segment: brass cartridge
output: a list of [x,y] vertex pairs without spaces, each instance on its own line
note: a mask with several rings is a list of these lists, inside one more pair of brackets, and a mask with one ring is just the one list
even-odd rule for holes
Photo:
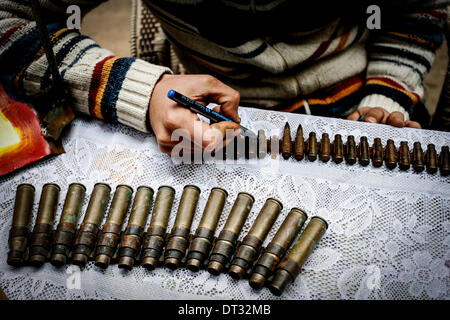
[[261,159],[265,158],[268,151],[267,148],[267,139],[264,130],[259,130],[258,133],[258,142],[257,144],[258,148],[257,153],[258,151],[258,158]]
[[207,202],[200,222],[193,239],[190,244],[189,251],[187,258],[187,268],[196,273],[204,263],[208,256],[211,248],[216,228],[227,198],[228,194],[224,189],[216,187],[212,189]]
[[122,235],[119,251],[119,262],[118,267],[124,269],[131,270],[135,264],[137,256],[140,251],[144,229],[146,224],[153,199],[154,192],[152,188],[145,186],[139,186],[136,192],[126,230]]
[[18,267],[23,264],[25,254],[28,242],[29,224],[31,218],[34,200],[35,188],[30,184],[20,184],[16,190],[16,194],[12,225],[9,234],[8,244],[9,246],[9,250],[7,259],[7,263],[12,266]]
[[428,144],[426,154],[425,152],[426,169],[429,174],[434,174],[437,172],[438,168],[438,158],[436,149],[434,144]]
[[304,159],[305,149],[305,144],[303,132],[303,128],[302,128],[301,124],[298,125],[294,146],[294,158],[298,161],[300,161]]
[[386,167],[392,170],[393,169],[397,166],[398,154],[393,140],[389,139],[387,142],[385,149],[385,163]]
[[425,160],[424,153],[421,146],[420,142],[415,142],[413,146],[413,150],[411,153],[411,160],[414,171],[419,173],[425,170]]
[[374,167],[380,167],[383,165],[384,155],[382,143],[380,138],[375,138],[374,141],[371,152],[372,163]]
[[311,161],[316,161],[318,153],[318,144],[315,132],[311,132],[310,131],[309,138],[306,144],[307,148],[307,152],[308,160]]
[[272,240],[261,255],[256,263],[251,277],[249,281],[250,286],[254,289],[257,290],[261,289],[272,275],[280,261],[298,234],[307,219],[307,214],[303,211],[297,208],[293,208],[285,219]]
[[108,184],[102,183],[96,183],[94,186],[84,218],[75,239],[73,254],[72,259],[72,263],[81,267],[85,266],[95,247],[99,232],[100,225],[105,213],[110,197],[111,188]]
[[280,296],[288,284],[294,281],[300,272],[302,267],[326,231],[328,225],[326,221],[318,217],[313,217],[308,224],[303,232],[300,236],[295,244],[286,256],[282,260],[277,267],[274,277],[269,286],[269,290],[276,296]]
[[43,186],[40,199],[38,212],[35,224],[31,236],[29,252],[29,261],[33,266],[38,267],[44,263],[49,256],[51,248],[51,234],[58,203],[60,188],[57,184],[49,183]]
[[320,160],[325,163],[329,161],[331,157],[331,148],[330,141],[328,133],[323,133],[322,136],[320,144]]
[[200,189],[194,185],[185,185],[178,209],[174,225],[168,238],[168,239],[164,254],[164,265],[174,271],[179,265],[185,254],[188,244],[190,230],[195,213],[200,193]]
[[144,240],[142,255],[142,261],[141,265],[149,270],[153,270],[158,265],[165,243],[166,231],[175,196],[175,189],[169,186],[160,186],[157,194],[149,227],[148,227],[146,236]]
[[338,164],[342,162],[344,158],[344,147],[342,137],[340,134],[336,134],[332,146],[332,158],[335,163]]
[[282,209],[282,204],[277,200],[269,197],[257,217],[253,225],[241,243],[231,263],[229,274],[233,279],[238,280],[242,278],[252,266],[254,261],[258,256],[262,245]]
[[208,266],[208,272],[214,275],[219,275],[230,260],[235,250],[237,240],[247,217],[254,203],[254,197],[248,193],[242,192],[238,194],[225,224],[216,241],[210,257],[210,260]]
[[79,183],[71,183],[69,186],[59,223],[57,227],[53,242],[53,248],[50,262],[55,266],[61,266],[67,263],[67,259],[71,253],[73,243],[77,226],[77,222],[85,195],[86,187]]
[[355,139],[353,135],[349,135],[347,139],[347,142],[345,146],[345,157],[346,163],[350,165],[354,165],[356,163],[357,159],[357,149]]
[[439,156],[439,164],[440,172],[442,176],[448,176],[450,173],[450,162],[449,147],[447,146],[442,146],[440,155]]
[[368,137],[362,136],[360,139],[360,143],[358,147],[358,155],[359,163],[363,166],[365,166],[369,165],[370,161],[370,157],[369,144],[367,138]]
[[107,219],[101,231],[97,245],[96,251],[95,266],[105,269],[109,266],[111,259],[116,251],[122,229],[123,223],[131,201],[133,190],[130,186],[124,185],[117,185],[109,210]]
[[400,144],[399,153],[399,159],[398,157],[399,164],[399,168],[404,171],[409,170],[410,166],[410,151],[408,146],[408,142],[404,141],[403,140]]
[[288,122],[286,122],[283,132],[281,150],[282,153],[282,157],[286,160],[287,160],[291,157],[292,153],[292,141],[290,127]]

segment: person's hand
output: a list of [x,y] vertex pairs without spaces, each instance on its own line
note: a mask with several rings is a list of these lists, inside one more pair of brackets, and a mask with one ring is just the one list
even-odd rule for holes
[[375,123],[386,124],[397,127],[408,127],[421,129],[421,125],[417,122],[409,120],[405,121],[404,116],[401,112],[394,112],[390,113],[383,108],[379,107],[361,107],[356,111],[351,114],[346,118],[349,120],[358,120],[361,115],[364,116],[364,122]]
[[[178,104],[167,96],[169,90],[173,89],[190,98],[205,105],[210,101],[220,105],[213,109],[235,121],[240,122],[238,114],[238,108],[240,97],[239,92],[227,86],[212,76],[206,75],[163,75],[154,88],[150,101],[149,112],[150,124],[155,134],[160,150],[165,153],[170,154],[173,148],[180,141],[172,141],[171,137],[173,132],[178,129],[184,129],[189,134],[191,142],[194,142],[194,132],[196,137],[202,137],[201,146],[202,149],[221,143],[219,142],[228,143],[224,139],[226,134],[226,130],[235,130],[235,135],[239,134],[240,126],[236,123],[228,121],[221,122],[210,125],[204,121],[200,121],[199,117],[194,113]],[[223,141],[216,141],[220,139]]]

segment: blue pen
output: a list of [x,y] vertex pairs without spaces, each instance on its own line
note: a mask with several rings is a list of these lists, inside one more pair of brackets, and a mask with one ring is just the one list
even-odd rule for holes
[[[200,114],[205,117],[214,122],[228,121],[235,122],[229,118],[205,106],[179,93],[174,90],[170,90],[168,93],[168,97],[176,102],[182,106],[189,109],[193,112]],[[250,137],[257,138],[256,134],[247,128],[240,126],[242,130],[241,135]]]

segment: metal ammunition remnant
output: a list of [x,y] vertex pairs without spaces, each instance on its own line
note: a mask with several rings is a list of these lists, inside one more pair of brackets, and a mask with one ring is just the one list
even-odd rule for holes
[[437,172],[438,168],[438,158],[436,149],[434,144],[428,144],[426,154],[425,152],[426,169],[429,174],[434,174]]
[[18,267],[23,264],[25,254],[27,246],[29,229],[29,224],[32,213],[34,199],[35,189],[31,184],[20,184],[16,190],[16,194],[12,225],[9,234],[8,244],[9,246],[9,250],[7,259],[7,263],[12,266]]
[[411,153],[411,159],[412,165],[414,170],[419,173],[425,170],[425,160],[424,153],[421,146],[420,142],[415,142],[413,146],[413,150]]
[[77,222],[85,195],[86,187],[79,183],[73,183],[69,185],[59,223],[57,227],[53,242],[53,247],[50,262],[55,266],[61,266],[66,264],[67,260],[71,253],[73,243],[77,226]]
[[200,193],[200,189],[194,185],[185,185],[178,209],[176,218],[172,229],[168,239],[164,254],[164,265],[172,270],[176,269],[185,255],[188,244],[190,230],[195,213]]
[[31,235],[29,253],[29,262],[34,266],[39,267],[45,262],[49,255],[51,248],[51,234],[59,199],[60,187],[53,183],[48,183],[43,186],[40,199],[38,212],[35,224]]
[[205,207],[203,213],[200,223],[190,244],[187,259],[187,268],[196,273],[204,263],[208,256],[211,248],[216,228],[228,195],[227,191],[218,187],[212,189]]
[[280,296],[288,284],[293,282],[300,272],[303,265],[318,243],[326,231],[328,225],[326,221],[319,217],[313,217],[308,224],[290,251],[282,260],[277,267],[274,277],[269,286],[269,290],[276,296]]
[[440,155],[439,156],[439,164],[440,172],[442,176],[448,176],[450,173],[450,162],[449,147],[447,146],[442,146]]
[[319,157],[321,161],[326,163],[327,162],[330,160],[331,156],[331,148],[330,141],[328,133],[323,133],[322,136],[320,144],[320,153]]
[[84,218],[75,239],[73,254],[72,259],[72,263],[81,267],[86,265],[89,258],[92,254],[96,244],[99,232],[101,222],[104,216],[110,197],[111,187],[104,183],[96,183],[94,186]]
[[271,277],[278,264],[300,231],[307,218],[307,214],[303,211],[297,208],[292,208],[275,235],[272,240],[261,255],[255,264],[252,275],[249,281],[251,287],[256,290],[261,289],[269,278]]
[[358,147],[358,156],[359,162],[362,166],[366,166],[369,165],[370,161],[370,149],[367,137],[363,136],[360,139],[360,143]]
[[280,152],[281,148],[281,142],[278,136],[277,135],[273,135],[267,142],[267,147],[268,151],[270,154],[272,159],[276,159],[276,158]]
[[258,145],[257,138],[253,137],[246,137],[246,158],[249,159],[255,159],[257,156],[257,149]]
[[305,143],[303,133],[303,129],[301,125],[301,124],[298,125],[294,146],[294,158],[298,161],[300,161],[304,159],[305,149]]
[[238,249],[231,263],[229,274],[233,279],[238,280],[242,278],[252,266],[254,261],[258,256],[262,245],[282,209],[282,204],[277,200],[272,198],[268,198],[248,233],[243,240]]
[[235,147],[234,159],[237,160],[244,158],[246,153],[246,140],[244,136],[240,135],[235,137],[234,145]]
[[374,167],[380,167],[383,165],[384,155],[383,149],[382,142],[380,138],[375,138],[374,141],[371,152],[372,163]]
[[142,252],[142,260],[141,265],[149,270],[153,270],[158,264],[164,247],[167,227],[175,196],[175,189],[169,186],[160,186],[156,198],[149,227],[148,227],[146,236],[144,240]]
[[410,166],[410,151],[408,146],[408,142],[404,141],[403,140],[400,144],[399,151],[399,160],[398,158],[399,166],[400,170],[407,171],[405,170],[409,170]]
[[119,241],[123,223],[131,201],[133,190],[130,186],[124,185],[117,185],[109,210],[107,219],[103,227],[97,244],[95,264],[96,266],[104,269],[108,267],[117,247]]
[[140,251],[144,229],[146,224],[153,199],[154,192],[152,188],[145,186],[140,186],[137,190],[134,199],[128,224],[126,229],[122,236],[119,251],[119,262],[118,267],[124,269],[131,270],[135,264],[138,255]]
[[291,157],[292,153],[292,140],[291,135],[290,126],[288,122],[286,122],[283,132],[281,149],[282,155],[282,157],[286,160],[287,160]]
[[235,250],[236,243],[246,219],[254,203],[254,197],[248,193],[242,192],[238,194],[225,224],[216,241],[211,253],[207,271],[213,275],[219,275],[223,269],[229,262]]
[[340,134],[336,134],[332,146],[332,158],[335,163],[338,164],[342,162],[344,158],[344,147],[342,137]]
[[356,163],[357,159],[357,149],[355,139],[353,135],[349,135],[345,146],[345,157],[346,163],[350,165],[354,165]]
[[310,132],[309,137],[306,144],[307,148],[307,156],[309,161],[314,161],[317,159],[318,151],[318,144],[315,132]]
[[393,140],[389,139],[387,142],[385,149],[385,163],[386,167],[392,170],[393,169],[397,166],[398,153]]
[[266,157],[267,151],[267,139],[264,130],[259,130],[258,133],[258,145],[257,143],[258,148],[257,153],[258,151],[258,158],[262,159]]

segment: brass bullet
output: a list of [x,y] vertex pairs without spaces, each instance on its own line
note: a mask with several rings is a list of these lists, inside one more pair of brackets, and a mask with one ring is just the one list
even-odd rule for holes
[[362,136],[360,139],[360,143],[358,149],[358,155],[359,163],[363,166],[367,166],[370,162],[370,157],[369,144],[367,138],[368,137]]
[[345,146],[345,157],[346,163],[350,165],[354,165],[356,163],[357,159],[357,149],[355,139],[353,135],[349,135],[347,139],[347,142]]
[[448,176],[450,173],[450,162],[449,147],[447,146],[442,146],[440,155],[439,156],[439,164],[440,172],[442,176]]
[[408,145],[409,144],[405,141],[403,141],[400,143],[399,154],[399,160],[398,158],[399,164],[399,168],[404,171],[409,170],[410,166],[410,151]]
[[411,160],[414,171],[419,173],[425,170],[425,160],[424,153],[421,146],[420,142],[415,142],[413,146],[413,150],[411,153]]
[[320,144],[320,160],[325,163],[329,161],[331,157],[331,148],[330,141],[328,133],[324,133],[323,132],[322,137]]
[[259,159],[263,159],[265,158],[268,151],[267,148],[267,139],[264,130],[259,130],[258,133],[258,145],[257,143],[258,149],[258,157]]
[[429,174],[434,174],[437,172],[438,168],[438,158],[436,149],[434,144],[428,144],[426,154],[425,152],[426,169]]
[[312,161],[316,161],[318,153],[318,144],[315,132],[310,132],[308,141],[306,142],[308,160],[314,162]]
[[286,122],[283,132],[281,149],[282,153],[282,157],[286,160],[287,160],[291,157],[292,153],[292,141],[290,127],[288,122]]
[[305,143],[303,133],[303,129],[301,125],[302,124],[299,124],[296,135],[294,147],[294,158],[298,161],[300,161],[304,159],[305,149]]
[[383,165],[384,155],[382,143],[380,138],[375,138],[374,141],[372,148],[372,154],[371,159],[372,157],[372,163],[374,167],[380,167]]
[[338,164],[342,162],[344,158],[344,147],[342,137],[340,134],[336,134],[332,146],[332,158],[335,163]]
[[387,142],[385,149],[385,163],[386,167],[392,170],[393,169],[397,166],[398,154],[393,140],[389,139]]

